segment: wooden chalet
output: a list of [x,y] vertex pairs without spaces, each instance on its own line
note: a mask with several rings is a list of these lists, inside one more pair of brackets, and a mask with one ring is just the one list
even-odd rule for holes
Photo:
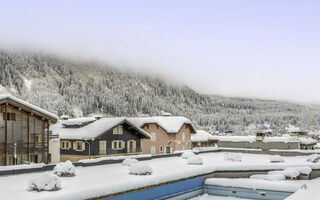
[[50,159],[49,150],[49,132],[50,124],[56,123],[58,118],[57,116],[38,107],[17,98],[10,95],[0,95],[0,109],[2,113],[0,120],[0,165],[4,166],[7,165],[12,165],[32,163],[48,163]]
[[103,157],[107,156],[124,155],[138,154],[142,152],[141,145],[141,139],[150,139],[150,136],[147,132],[131,123],[130,119],[122,118],[112,118],[90,117],[83,117],[85,118],[66,119],[51,127],[54,134],[58,134],[60,139],[60,153],[61,161],[69,160],[75,162],[83,159]]

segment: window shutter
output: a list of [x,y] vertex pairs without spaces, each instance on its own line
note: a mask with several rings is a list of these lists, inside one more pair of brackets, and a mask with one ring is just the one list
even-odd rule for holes
[[76,150],[77,150],[77,145],[75,141],[73,143],[73,149]]
[[136,141],[133,141],[133,148],[136,149]]
[[82,149],[84,152],[85,148],[85,144],[86,143],[82,142]]
[[112,141],[112,149],[115,149],[114,144],[116,142]]
[[116,126],[113,130],[113,134],[117,134],[117,128]]
[[126,148],[125,147],[125,142],[124,141],[120,141],[122,142],[122,149]]

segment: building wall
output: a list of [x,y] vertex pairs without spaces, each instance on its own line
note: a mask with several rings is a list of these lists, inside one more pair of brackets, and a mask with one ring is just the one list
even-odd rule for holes
[[223,141],[218,141],[218,147],[233,148],[239,148],[258,149],[266,150],[273,149],[299,149],[300,147],[300,146],[299,142],[290,142],[286,143],[280,142],[271,142],[267,143],[261,142],[255,142],[249,143],[251,142],[241,142]]
[[[123,128],[123,134],[113,134],[113,129],[112,129],[91,141],[75,140],[67,140],[61,139],[59,143],[67,141],[71,143],[68,149],[64,149],[60,148],[61,160],[65,160],[69,158],[71,160],[75,160],[84,159],[91,155],[91,157],[97,156],[99,157],[109,155],[119,155],[137,153],[141,153],[141,141],[142,135],[128,124],[122,124]],[[124,148],[119,150],[112,150],[112,142],[117,140],[124,141]],[[84,143],[84,149],[80,151],[75,149],[75,141],[80,141]],[[106,141],[106,152],[104,153],[100,152],[100,141]],[[135,141],[136,146],[135,149],[128,149],[128,141]],[[89,150],[90,147],[90,152]]]
[[60,140],[57,138],[55,139],[50,140],[49,145],[49,153],[51,156],[51,163],[59,163],[60,161]]
[[[25,164],[29,162],[47,162],[47,154],[48,150],[47,137],[47,121],[41,118],[36,116],[32,116],[28,113],[23,110],[14,107],[8,104],[7,112],[9,116],[7,122],[7,144],[5,141],[5,105],[1,105],[0,108],[0,165]],[[7,148],[7,160],[5,160],[5,148]],[[16,162],[13,155],[17,155]],[[28,116],[29,118],[29,124],[28,121]]]
[[[145,125],[144,125],[143,129],[151,135],[153,133],[157,134],[156,135],[156,141],[152,141],[151,139],[144,139],[141,141],[142,147],[142,152],[146,154],[152,154],[151,149],[153,146],[155,149],[155,154],[164,154],[169,153],[169,151],[167,152],[166,153],[167,147],[170,147],[170,153],[172,153],[176,151],[185,150],[191,149],[191,131],[187,124],[184,124],[179,132],[175,134],[169,133],[169,134],[162,128],[156,124],[147,124]],[[182,141],[182,136],[184,132],[185,134],[185,139],[186,140]],[[162,151],[161,149],[162,146]]]

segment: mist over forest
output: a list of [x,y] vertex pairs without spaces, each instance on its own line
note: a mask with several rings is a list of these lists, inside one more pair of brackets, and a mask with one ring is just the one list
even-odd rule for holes
[[58,115],[66,114],[75,117],[87,116],[94,114],[102,114],[106,116],[129,116],[127,117],[161,115],[161,111],[169,112],[175,115],[185,116],[191,120],[198,129],[223,132],[232,131],[238,134],[252,134],[255,130],[263,128],[272,128],[276,134],[284,131],[285,127],[289,124],[308,130],[320,130],[320,105],[306,105],[282,101],[247,98],[234,98],[215,95],[204,95],[186,86],[170,82],[141,73],[127,72],[107,65],[94,62],[83,61],[79,62],[65,59],[52,55],[29,52],[16,52],[0,50],[0,93],[10,93]]

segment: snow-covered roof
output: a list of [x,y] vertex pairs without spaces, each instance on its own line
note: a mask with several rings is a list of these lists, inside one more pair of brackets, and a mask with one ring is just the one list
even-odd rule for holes
[[214,139],[221,141],[239,142],[249,142],[251,143],[256,141],[256,137],[254,136],[214,136],[213,135]]
[[314,145],[312,144],[316,145],[317,144],[317,140],[310,138],[299,138],[300,143],[304,145]]
[[25,101],[17,98],[9,94],[0,94],[0,100],[3,100],[8,99],[12,101],[22,105],[28,108],[44,115],[54,119],[57,120],[59,119],[58,116],[41,108],[40,108]]
[[95,121],[97,119],[94,117],[84,117],[80,118],[76,118],[72,119],[64,120],[61,122],[63,126],[64,125],[81,125],[81,124]]
[[[116,126],[117,125],[121,124],[126,122],[132,126],[136,129],[147,138],[150,138],[150,135],[145,131],[139,127],[130,122],[131,121],[127,119],[122,117],[120,118],[102,118],[98,120],[95,120],[91,123],[82,127],[76,128],[65,128],[63,124],[61,123],[51,126],[51,130],[54,134],[58,134],[60,139],[91,140],[95,138]],[[79,120],[77,119],[69,119],[73,122],[70,123],[75,123],[84,122],[86,118],[80,118]],[[67,124],[69,120],[65,120],[67,121],[63,121],[63,123],[67,122]]]
[[193,134],[191,137],[191,141],[194,142],[204,142],[216,139],[214,138],[215,137],[211,135],[211,134],[204,130],[196,130],[196,134]]
[[287,143],[294,140],[290,139],[292,138],[287,136],[283,136],[281,137],[265,137],[263,141],[264,143],[279,142]]
[[134,124],[138,127],[142,127],[146,124],[150,124],[153,123],[157,124],[161,127],[168,133],[178,133],[184,124],[188,124],[193,127],[190,120],[184,117],[178,116],[154,116],[156,117],[152,117],[132,118],[128,118],[129,121]]

